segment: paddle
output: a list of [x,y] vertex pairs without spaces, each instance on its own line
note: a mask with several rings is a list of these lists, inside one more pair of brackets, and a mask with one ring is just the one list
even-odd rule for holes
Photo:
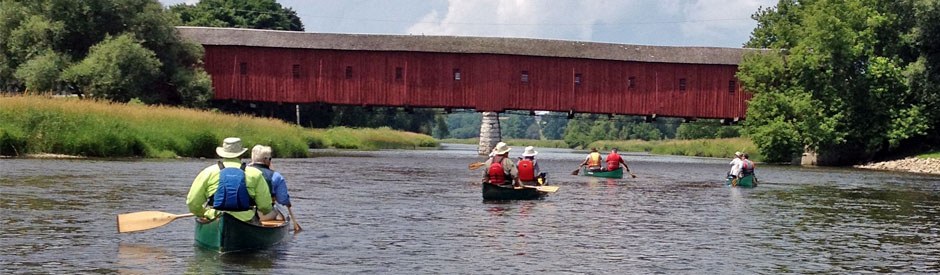
[[468,165],[468,167],[469,170],[474,170],[478,169],[486,164],[482,162],[475,162]]
[[175,214],[156,211],[142,211],[125,214],[119,214],[117,217],[118,232],[122,233],[146,230],[160,227],[180,218],[194,216],[190,213],[186,214]]
[[539,191],[543,192],[552,193],[557,192],[557,191],[559,187],[557,186],[535,186],[523,185],[524,188],[536,189]]
[[301,231],[302,231],[302,229],[294,215],[292,211],[292,208],[288,207],[288,210],[290,217],[294,224],[294,229],[295,233]]
[[581,167],[580,165],[577,169],[571,172],[571,175],[579,175],[580,169],[581,171]]

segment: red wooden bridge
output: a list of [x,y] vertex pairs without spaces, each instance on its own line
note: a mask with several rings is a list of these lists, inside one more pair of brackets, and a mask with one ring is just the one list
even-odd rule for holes
[[560,112],[695,118],[743,119],[750,94],[743,91],[735,76],[737,65],[749,49],[700,47],[668,47],[535,39],[435,36],[333,34],[221,28],[179,27],[180,35],[205,46],[205,68],[212,77],[216,100],[305,104],[310,103],[368,106],[394,106],[420,108],[462,108],[494,112],[509,110],[539,110]]

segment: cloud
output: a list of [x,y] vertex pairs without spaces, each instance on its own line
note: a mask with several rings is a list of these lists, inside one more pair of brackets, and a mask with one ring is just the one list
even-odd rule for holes
[[522,37],[597,41],[599,38],[626,43],[653,44],[679,44],[690,41],[706,44],[740,45],[756,24],[748,18],[760,5],[767,6],[775,4],[776,0],[672,0],[654,1],[632,0],[586,0],[582,1],[562,0],[481,0],[473,1],[449,0],[445,9],[435,9],[430,11],[417,23],[408,28],[407,32],[413,34],[474,36]]

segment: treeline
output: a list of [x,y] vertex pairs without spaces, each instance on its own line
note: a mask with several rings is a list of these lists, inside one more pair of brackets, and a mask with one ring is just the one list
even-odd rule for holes
[[[703,120],[683,123],[681,119],[673,118],[660,118],[650,122],[645,122],[642,117],[579,114],[568,120],[566,113],[550,113],[540,115],[506,113],[500,114],[500,129],[503,138],[514,139],[555,140],[563,140],[572,148],[584,147],[596,141],[605,140],[645,140],[727,138],[740,136],[740,126],[728,126],[720,124],[718,120]],[[483,114],[468,112],[447,115],[443,121],[448,126],[446,132],[437,130],[432,134],[437,138],[450,138],[461,139],[478,137]]]
[[747,90],[755,94],[748,107],[746,131],[769,161],[788,161],[806,151],[819,153],[819,164],[844,164],[858,162],[906,151],[920,152],[940,146],[940,46],[940,0],[818,0],[808,1],[780,0],[776,6],[760,10],[752,16],[758,23],[745,47],[773,49],[765,53],[746,56],[740,65],[738,75]]

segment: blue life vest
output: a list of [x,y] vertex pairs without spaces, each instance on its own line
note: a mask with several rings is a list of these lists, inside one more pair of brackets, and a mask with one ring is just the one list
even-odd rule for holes
[[273,183],[273,177],[274,171],[270,169],[266,166],[258,164],[253,164],[252,167],[254,167],[258,169],[262,172],[262,175],[268,185],[269,189],[270,190],[271,190],[272,195],[274,194]]
[[252,201],[247,191],[246,176],[244,171],[245,165],[243,162],[240,168],[230,167],[225,167],[220,160],[218,164],[220,168],[219,183],[216,191],[212,199],[212,208],[217,210],[230,211],[245,211],[251,209]]

